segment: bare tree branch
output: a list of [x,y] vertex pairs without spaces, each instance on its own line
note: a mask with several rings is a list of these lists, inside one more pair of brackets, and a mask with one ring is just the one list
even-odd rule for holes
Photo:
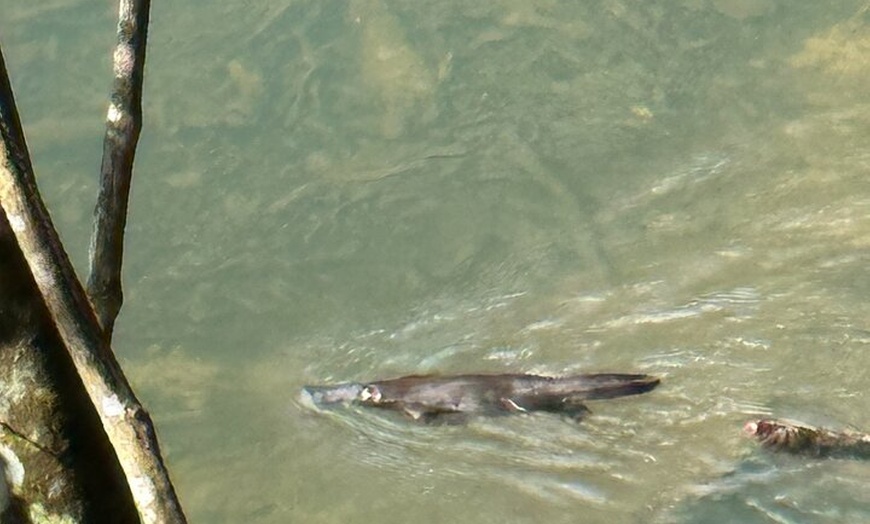
[[141,102],[150,0],[119,0],[118,42],[114,52],[114,85],[107,117],[102,159],[99,194],[95,211],[94,229],[90,249],[91,268],[87,285],[88,292],[107,341],[111,341],[114,323],[123,302],[121,275],[126,218],[135,152],[142,124]]
[[163,462],[150,418],[135,396],[120,368],[104,335],[82,286],[76,276],[39,194],[1,51],[0,53],[0,190],[0,202],[39,290],[111,443],[127,480],[142,523],[186,523],[185,518]]

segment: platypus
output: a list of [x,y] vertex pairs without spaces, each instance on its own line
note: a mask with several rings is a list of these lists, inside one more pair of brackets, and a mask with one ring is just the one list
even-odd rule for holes
[[817,457],[849,458],[870,459],[870,434],[849,430],[837,431],[825,428],[808,425],[800,422],[782,419],[763,419],[747,422],[744,426],[744,432],[748,435],[755,438],[767,449]]
[[579,420],[589,411],[583,402],[587,400],[606,399],[643,393],[651,390],[659,384],[659,379],[650,375],[601,373],[558,377],[551,377],[528,374],[475,374],[448,376],[430,375],[414,375],[365,383],[347,383],[324,386],[306,386],[302,391],[318,406],[343,403],[394,410],[405,414],[413,419],[428,422],[439,420],[456,420],[468,415],[496,415],[537,411],[557,413]]

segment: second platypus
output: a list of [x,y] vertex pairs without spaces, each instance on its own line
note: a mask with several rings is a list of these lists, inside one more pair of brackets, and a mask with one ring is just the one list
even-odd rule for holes
[[862,433],[852,430],[842,430],[838,431],[790,420],[780,419],[762,419],[748,422],[744,426],[744,432],[748,435],[755,438],[766,448],[772,450],[817,457],[849,458],[870,459],[870,434]]
[[341,403],[350,403],[402,412],[415,420],[431,421],[477,414],[493,415],[539,411],[559,413],[578,420],[588,411],[583,401],[612,398],[643,393],[652,390],[660,383],[658,378],[642,374],[601,373],[560,377],[553,377],[525,374],[475,374],[450,376],[428,375],[415,375],[366,383],[347,383],[328,386],[305,386],[304,391],[317,406]]

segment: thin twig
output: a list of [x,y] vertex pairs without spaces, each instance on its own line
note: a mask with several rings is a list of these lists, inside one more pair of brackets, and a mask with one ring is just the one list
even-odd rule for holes
[[99,417],[127,480],[142,523],[186,523],[185,518],[163,462],[150,418],[137,399],[119,366],[104,335],[82,286],[78,280],[38,191],[3,57],[0,50],[0,185],[0,203],[57,329]]
[[142,124],[141,103],[150,0],[119,0],[118,42],[114,52],[114,76],[113,91],[107,117],[100,177],[100,190],[94,214],[95,219],[90,251],[90,274],[87,285],[88,292],[107,341],[111,340],[114,323],[123,302],[121,271],[124,246],[124,233],[135,152]]

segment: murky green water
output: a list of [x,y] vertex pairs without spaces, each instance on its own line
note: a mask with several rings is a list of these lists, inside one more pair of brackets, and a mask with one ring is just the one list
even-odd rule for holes
[[[815,2],[725,0],[557,2],[282,1],[154,3],[146,84],[146,119],[133,189],[126,261],[126,301],[117,329],[115,349],[155,420],[183,503],[193,522],[609,522],[857,522],[870,520],[870,469],[861,462],[804,460],[763,454],[739,435],[743,421],[764,414],[869,429],[870,305],[870,15],[866,1]],[[85,269],[115,17],[113,2],[1,0],[0,36],[44,195],[80,271]],[[370,379],[415,372],[526,371],[542,372],[637,371],[662,375],[664,384],[650,395],[590,404],[593,414],[579,426],[547,415],[475,420],[466,426],[427,427],[360,411],[317,413],[300,406],[296,394],[305,383]]]

